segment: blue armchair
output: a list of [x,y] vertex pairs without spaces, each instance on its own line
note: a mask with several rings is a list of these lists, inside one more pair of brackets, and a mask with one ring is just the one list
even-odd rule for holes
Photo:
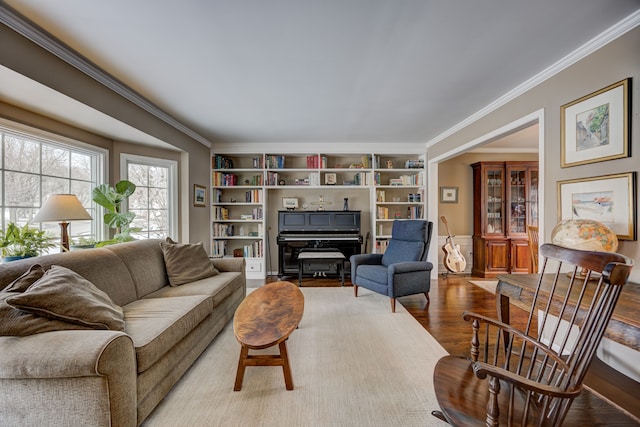
[[354,287],[354,296],[358,297],[358,288],[362,287],[390,297],[391,307],[392,312],[395,312],[396,297],[423,293],[429,302],[430,280],[433,264],[426,261],[433,228],[433,222],[422,220],[404,220],[393,222],[392,237],[384,254],[361,254],[351,256],[351,280]]

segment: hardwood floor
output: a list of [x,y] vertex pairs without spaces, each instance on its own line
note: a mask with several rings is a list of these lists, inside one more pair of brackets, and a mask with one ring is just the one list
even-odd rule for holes
[[[416,319],[451,354],[464,356],[468,354],[472,328],[462,319],[462,312],[467,310],[494,317],[496,316],[495,295],[470,283],[471,277],[451,276],[444,280],[440,275],[437,283],[433,282],[430,294],[430,304],[426,302],[424,295],[417,295],[404,297],[397,299]],[[640,422],[587,389],[575,400],[565,421],[564,426],[639,426]],[[303,286],[339,286],[339,279],[315,279],[305,278]],[[512,308],[512,323],[516,325],[520,322],[526,321],[524,311]],[[600,387],[606,386],[608,382],[603,378],[591,378],[592,382],[601,381]],[[639,397],[629,404],[633,405],[638,402]],[[352,285],[345,279],[345,285]],[[640,395],[640,389],[636,395]]]

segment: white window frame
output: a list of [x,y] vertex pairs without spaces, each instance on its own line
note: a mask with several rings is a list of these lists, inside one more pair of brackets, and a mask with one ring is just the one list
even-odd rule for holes
[[[79,151],[88,152],[97,156],[96,160],[95,169],[93,172],[96,186],[108,182],[108,174],[109,150],[84,142],[50,132],[41,129],[0,118],[0,131],[15,134],[29,139],[33,139],[51,145],[61,145],[61,148],[73,147]],[[107,234],[104,223],[102,207],[92,202],[93,209],[96,214],[93,219],[95,227],[96,239],[98,241],[104,240]]]
[[[121,153],[120,158],[120,175],[122,180],[128,180],[128,166],[130,163],[151,166],[165,167],[169,169],[168,180],[168,203],[169,209],[168,236],[177,241],[178,231],[178,166],[178,162],[174,160],[164,159],[125,153]],[[128,211],[128,206],[125,207]]]

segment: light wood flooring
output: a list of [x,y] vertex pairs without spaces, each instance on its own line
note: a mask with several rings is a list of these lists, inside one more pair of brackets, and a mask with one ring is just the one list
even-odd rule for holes
[[[469,344],[471,337],[471,328],[462,318],[462,312],[468,310],[495,317],[496,313],[495,295],[470,283],[471,277],[455,276],[450,275],[446,280],[439,275],[437,283],[433,282],[430,294],[431,300],[427,306],[425,295],[419,295],[403,297],[398,300],[416,319],[450,354],[466,356],[469,350]],[[640,426],[640,391],[637,383],[627,380],[621,375],[615,376],[610,369],[593,367],[586,381],[591,387],[598,390],[599,396],[588,388],[574,401],[564,425],[569,426]],[[338,279],[333,278],[321,279],[305,278],[302,286],[340,286]],[[512,323],[526,321],[524,311],[512,309]],[[629,408],[628,412],[608,403],[602,395],[611,397],[623,407]],[[345,286],[351,286],[350,282],[345,278]],[[289,280],[297,284],[297,277]]]

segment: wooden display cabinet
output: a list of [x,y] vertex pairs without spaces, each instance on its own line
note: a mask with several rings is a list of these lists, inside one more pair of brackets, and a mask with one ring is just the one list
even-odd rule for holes
[[528,247],[527,225],[537,225],[538,215],[537,211],[538,177],[538,162],[479,162],[472,165],[473,171],[474,191],[473,262],[472,275],[483,277],[494,277],[500,274],[511,273],[528,273],[530,268],[530,255]]

